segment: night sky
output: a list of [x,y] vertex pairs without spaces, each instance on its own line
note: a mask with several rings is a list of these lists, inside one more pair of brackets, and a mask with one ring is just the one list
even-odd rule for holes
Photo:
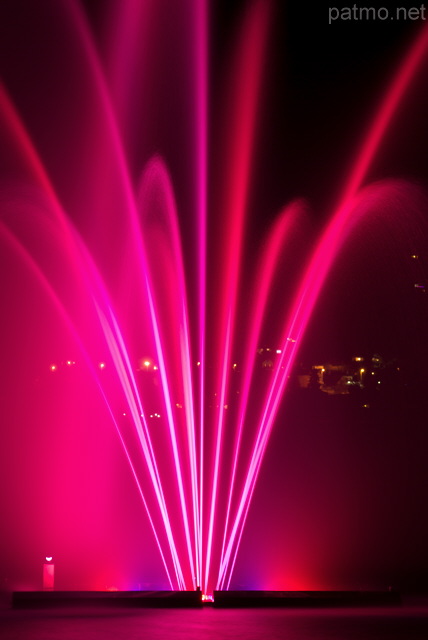
[[[255,241],[284,204],[296,198],[305,198],[314,227],[331,216],[378,107],[411,44],[425,24],[423,20],[387,20],[339,19],[329,24],[329,7],[348,7],[345,3],[330,4],[321,2],[309,9],[303,3],[283,2],[274,7],[261,108],[260,129],[252,183],[251,222]],[[395,230],[389,239],[380,227],[377,232],[371,225],[357,230],[342,256],[326,289],[329,301],[315,321],[323,334],[322,346],[315,330],[307,336],[302,349],[302,359],[348,359],[360,351],[386,351],[386,357],[404,357],[408,347],[407,338],[417,330],[420,337],[417,346],[412,346],[412,357],[424,352],[417,369],[424,368],[426,348],[421,336],[427,319],[426,299],[413,285],[427,279],[426,232],[423,221],[426,208],[424,200],[428,168],[427,149],[427,128],[424,124],[428,98],[424,80],[426,69],[424,65],[405,98],[381,144],[367,175],[365,184],[396,178],[407,181],[420,190],[421,202],[416,205],[418,221],[411,220],[412,203],[392,216],[390,221]],[[214,51],[220,51],[213,61],[216,79],[227,67],[227,48],[243,4],[218,2],[218,18],[214,20]],[[414,329],[404,329],[401,337],[394,331],[396,325],[409,323]],[[409,258],[413,254],[420,256],[417,261]],[[399,244],[404,234],[408,240]],[[391,16],[396,6],[390,6]],[[404,229],[406,218],[410,224]]]
[[[382,211],[355,231],[337,261],[316,308],[296,362],[301,365],[348,362],[357,354],[369,359],[376,353],[402,370],[401,384],[371,398],[371,409],[361,410],[366,399],[310,397],[291,391],[282,405],[254,499],[233,586],[239,588],[281,587],[283,578],[288,586],[306,588],[328,586],[421,588],[428,572],[426,500],[428,481],[424,455],[428,447],[426,389],[428,378],[428,293],[414,284],[428,285],[428,128],[426,124],[428,59],[424,60],[370,168],[364,184],[402,179],[403,196],[381,206]],[[412,42],[427,22],[421,20],[337,20],[329,24],[329,4],[280,0],[273,4],[259,110],[248,210],[247,259],[251,269],[251,254],[283,206],[298,197],[306,201],[309,231],[301,253],[332,214],[378,105]],[[84,133],[60,128],[65,112],[77,126],[80,111],[73,112],[75,82],[68,88],[61,71],[76,48],[72,33],[55,21],[55,3],[5,0],[0,5],[0,74],[33,134],[37,145],[84,235],[99,231],[78,208],[79,188],[74,189],[74,171],[84,173],[94,158],[90,153],[73,160]],[[2,314],[4,367],[1,379],[4,410],[0,508],[9,524],[0,536],[0,577],[6,586],[13,583],[15,567],[7,552],[18,526],[21,532],[13,549],[18,554],[26,547],[16,575],[25,584],[25,562],[31,563],[30,535],[21,530],[37,519],[38,501],[34,499],[30,521],[24,512],[31,500],[19,484],[31,482],[31,471],[20,473],[20,467],[36,468],[28,442],[20,454],[20,440],[27,432],[24,424],[34,412],[49,421],[50,412],[43,405],[47,385],[42,375],[34,391],[32,373],[22,373],[13,353],[28,349],[37,370],[52,318],[38,309],[37,292],[20,289],[27,281],[18,268],[9,274],[9,252],[2,254],[2,296],[15,306]],[[215,176],[224,153],[216,148],[222,133],[225,80],[247,0],[213,0],[210,4],[210,169]],[[182,163],[187,131],[173,132],[176,112],[170,117],[159,107],[159,126],[139,123],[134,136],[147,134],[148,143],[142,150],[129,134],[133,178],[159,143],[176,181],[182,228],[187,229],[190,182]],[[102,53],[109,48],[103,37],[104,0],[87,0],[83,4]],[[276,291],[282,307],[293,285],[285,282]],[[12,407],[29,387],[28,400],[16,418]],[[128,497],[123,505],[117,495],[113,501],[116,509],[134,508],[136,501]],[[59,166],[69,149],[71,173],[64,177]],[[3,184],[7,184],[10,158],[1,156]],[[127,535],[125,523],[110,546],[115,550]],[[110,228],[103,239],[100,258],[107,261]],[[23,315],[30,307],[36,314],[31,327]],[[275,566],[288,568],[289,576],[275,575]],[[216,184],[212,177],[208,188],[215,202]],[[126,477],[122,462],[116,462],[120,478]],[[159,95],[165,97],[165,84],[158,80]],[[43,547],[41,534],[34,545],[38,553]],[[296,247],[295,263],[300,266],[300,245]],[[96,415],[96,405],[88,400],[90,414]],[[179,79],[172,77],[171,86],[178,91]],[[42,435],[40,447],[48,444],[48,435]],[[134,514],[128,522],[141,526]],[[103,518],[109,506],[99,506]],[[127,541],[136,544],[136,532]],[[84,533],[77,544],[84,548]],[[38,31],[47,37],[42,45]],[[34,75],[30,57],[36,61]],[[68,421],[73,424],[73,406]]]

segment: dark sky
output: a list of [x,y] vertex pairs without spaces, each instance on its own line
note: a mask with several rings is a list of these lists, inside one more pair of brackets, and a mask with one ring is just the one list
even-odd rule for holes
[[[300,2],[274,3],[272,26],[267,63],[263,110],[261,166],[268,164],[270,171],[264,172],[264,192],[272,192],[274,201],[281,203],[281,199],[299,196],[312,198],[317,208],[331,205],[350,166],[378,104],[404,55],[425,21],[340,19],[329,24],[330,3],[318,2],[310,7]],[[426,168],[426,161],[420,147],[413,144],[411,148],[397,149],[395,160],[375,173],[376,177],[382,177],[395,169],[419,175],[419,163],[424,162],[423,173]],[[236,1],[231,12],[227,2],[214,2],[219,10],[214,43],[223,45],[230,34],[230,25],[237,24],[238,11],[245,3]],[[406,138],[415,138],[414,121],[414,116],[406,120]],[[419,119],[416,130],[416,139],[422,134]],[[391,5],[390,12],[395,11],[395,6]],[[418,95],[418,101],[427,97]]]
[[[319,2],[309,7],[299,2],[274,3],[263,90],[257,151],[255,158],[250,208],[256,237],[284,204],[297,197],[307,198],[313,223],[329,220],[379,106],[415,38],[426,23],[423,10],[411,13],[419,20],[396,19],[396,5],[388,6],[388,19],[384,21],[385,9],[375,3],[369,6],[376,10],[376,19],[365,20],[355,11],[329,23],[329,9],[336,16],[331,3]],[[390,215],[391,229],[395,227],[395,236],[388,240],[382,230],[383,221],[378,230],[362,227],[348,246],[326,287],[326,304],[319,307],[302,350],[302,357],[332,359],[349,358],[354,351],[386,351],[389,357],[402,357],[407,351],[407,337],[417,329],[418,341],[412,345],[411,353],[426,351],[422,333],[427,311],[423,295],[412,286],[427,273],[426,252],[427,238],[423,223],[412,218],[410,211],[415,205],[419,216],[424,219],[425,203],[415,204],[412,195],[406,205]],[[428,94],[425,81],[427,66],[425,62],[414,80],[389,128],[369,169],[365,184],[386,179],[403,179],[426,189],[428,164],[426,151],[428,131],[425,122]],[[214,2],[213,56],[214,80],[219,83],[228,63],[228,53],[244,2],[228,3]],[[405,236],[404,219],[409,219],[408,240],[400,244],[399,238]],[[413,330],[396,332],[397,325],[413,326]],[[415,252],[421,257],[416,262],[408,257]],[[340,12],[348,5],[336,2]]]

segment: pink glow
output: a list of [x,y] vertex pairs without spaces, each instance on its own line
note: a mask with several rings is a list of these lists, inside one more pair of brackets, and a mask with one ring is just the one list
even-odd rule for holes
[[243,366],[244,374],[238,416],[239,420],[234,448],[234,457],[226,521],[224,532],[222,556],[218,588],[223,589],[225,585],[224,571],[231,565],[231,549],[225,550],[225,544],[227,537],[229,520],[233,497],[240,496],[243,488],[235,489],[236,470],[239,456],[243,455],[241,448],[245,420],[257,348],[260,341],[260,332],[269,294],[281,251],[286,251],[288,242],[292,232],[297,226],[297,217],[301,212],[302,206],[296,203],[286,208],[279,217],[271,232],[264,251],[258,273],[258,282],[255,288],[254,303],[254,309],[250,314],[253,320],[250,329],[246,359]]
[[[60,512],[41,519],[40,540],[54,555],[58,572],[62,550],[73,559],[100,547],[99,572],[95,563],[89,582],[91,588],[108,588],[108,569],[124,589],[131,582],[119,559],[111,560],[110,539],[130,538],[130,567],[135,556],[144,556],[143,566],[172,589],[201,589],[208,602],[212,591],[230,585],[264,456],[291,370],[322,288],[338,255],[354,229],[378,204],[394,194],[395,183],[362,188],[370,167],[427,51],[428,29],[423,30],[393,80],[351,170],[340,201],[304,265],[303,273],[285,310],[272,351],[276,359],[272,375],[260,385],[256,376],[256,354],[269,322],[277,279],[296,277],[284,267],[307,210],[300,200],[283,208],[265,240],[254,270],[254,281],[247,281],[244,267],[247,220],[271,8],[267,0],[251,2],[237,45],[225,94],[224,145],[227,151],[215,195],[215,206],[208,203],[209,146],[208,77],[208,10],[206,1],[185,0],[184,29],[166,49],[164,61],[151,56],[162,30],[169,28],[168,2],[113,2],[107,26],[105,50],[98,44],[78,3],[69,1],[60,6],[70,30],[70,42],[82,55],[82,85],[87,91],[88,117],[79,124],[77,148],[92,169],[89,176],[73,174],[58,188],[6,89],[0,84],[0,124],[12,161],[1,192],[3,208],[0,233],[11,267],[32,294],[43,298],[46,325],[35,323],[32,347],[41,362],[36,343],[39,338],[48,351],[43,367],[54,390],[34,421],[36,429],[27,440],[37,442],[46,421],[69,468],[55,470],[60,481],[40,480],[38,501],[49,491]],[[148,96],[172,61],[192,91],[183,97],[181,129],[185,130],[190,149],[154,154],[150,128],[157,118]],[[267,588],[308,584],[290,560],[288,576],[275,566]],[[132,144],[133,131],[148,133],[137,153]],[[142,95],[134,96],[134,75],[141,73]],[[87,455],[87,476],[79,478],[80,456]],[[71,532],[70,522],[82,516],[78,537]],[[185,177],[183,190],[175,182],[174,169]],[[127,515],[126,526],[112,515],[115,509]],[[74,149],[71,168],[79,165],[79,155]],[[132,153],[138,158],[138,171],[133,171]],[[40,374],[34,385],[48,385]],[[215,216],[212,234],[208,218]]]
[[263,59],[269,15],[269,3],[262,1],[258,1],[252,5],[247,15],[241,41],[238,46],[238,53],[231,75],[232,83],[231,112],[226,123],[226,138],[229,142],[229,156],[224,178],[225,182],[224,194],[220,201],[229,230],[222,249],[223,257],[220,262],[223,266],[221,299],[219,307],[217,349],[221,356],[217,371],[217,378],[214,383],[219,395],[219,408],[215,429],[214,456],[212,476],[209,482],[211,489],[207,545],[204,555],[206,560],[204,590],[208,592],[216,587],[209,580],[214,530],[214,524],[217,507],[219,474],[223,443],[224,417],[223,409],[229,382],[229,374],[231,366],[231,341],[233,340],[235,312],[244,228],[245,213],[249,189],[250,172],[255,130],[255,124],[260,87]]
[[[359,188],[387,129],[427,49],[428,41],[428,30],[424,29],[400,68],[370,129],[365,143],[355,163],[345,194],[344,199],[318,242],[296,295],[283,331],[281,342],[282,347],[280,360],[264,403],[259,425],[258,439],[253,450],[253,456],[249,469],[245,487],[241,495],[241,501],[230,540],[233,541],[236,535],[242,535],[242,531],[257,477],[277,411],[298,349],[323,284],[335,259],[358,219],[356,215],[357,199],[356,193]],[[365,213],[371,210],[366,208]]]
[[194,30],[194,46],[196,103],[195,152],[198,179],[196,181],[197,219],[199,224],[197,240],[199,251],[198,271],[199,275],[198,289],[199,295],[198,303],[199,313],[199,341],[198,350],[199,386],[199,473],[197,485],[194,491],[195,516],[200,516],[196,524],[197,534],[197,552],[196,556],[197,572],[197,586],[201,584],[203,557],[202,541],[203,534],[204,458],[204,436],[205,376],[206,304],[207,292],[206,288],[207,268],[207,178],[208,168],[207,164],[208,152],[208,81],[207,77],[208,59],[208,35],[207,31],[208,13],[206,1],[196,3]]

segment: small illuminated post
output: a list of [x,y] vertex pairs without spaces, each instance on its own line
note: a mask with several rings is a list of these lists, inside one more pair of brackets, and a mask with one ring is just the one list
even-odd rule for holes
[[45,558],[45,562],[43,566],[43,590],[54,590],[54,565],[52,561],[54,559],[50,556]]

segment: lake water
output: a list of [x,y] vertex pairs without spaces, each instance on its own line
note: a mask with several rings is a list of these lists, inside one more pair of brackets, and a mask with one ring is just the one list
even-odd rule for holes
[[225,639],[248,640],[428,640],[428,607],[426,603],[420,602],[393,608],[323,609],[218,609],[207,607],[199,609],[128,609],[94,608],[37,610],[14,610],[4,606],[0,612],[0,640],[99,640],[169,640],[221,640]]

